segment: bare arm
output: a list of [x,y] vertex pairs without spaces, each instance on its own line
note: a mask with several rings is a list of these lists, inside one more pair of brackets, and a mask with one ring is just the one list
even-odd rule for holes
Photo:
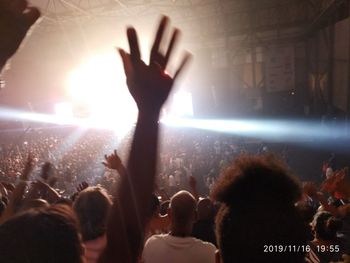
[[118,155],[116,150],[114,150],[114,153],[110,155],[105,155],[105,162],[102,162],[102,164],[106,167],[110,169],[116,170],[119,174],[121,176],[127,176],[127,170],[124,166],[119,156]]
[[4,223],[7,220],[13,216],[16,212],[18,208],[21,204],[23,199],[24,194],[27,183],[26,183],[33,168],[33,160],[31,156],[28,156],[27,163],[26,161],[25,167],[21,175],[20,180],[13,192],[10,198],[9,203],[4,212],[4,213],[0,219],[0,224]]
[[199,200],[199,196],[197,188],[197,181],[194,176],[190,176],[189,179],[189,183],[191,191],[191,192],[196,200],[197,201]]
[[45,183],[40,181],[35,181],[37,182],[32,183],[31,187],[26,198],[26,199],[30,200],[31,199],[35,199],[40,198],[44,199],[50,203],[54,203],[60,199],[61,197],[59,193],[54,189],[49,186],[49,185]]
[[175,79],[187,61],[187,57],[185,58],[178,71],[173,79],[164,73],[169,58],[178,34],[178,30],[175,30],[168,50],[165,55],[161,54],[159,50],[160,43],[162,39],[164,31],[168,23],[168,18],[163,17],[158,29],[151,53],[150,65],[146,65],[140,58],[140,52],[136,32],[133,28],[129,28],[127,32],[130,48],[130,55],[123,50],[119,50],[123,62],[129,90],[135,101],[139,110],[139,114],[127,165],[127,176],[122,176],[120,185],[116,193],[116,198],[111,212],[107,232],[108,245],[99,262],[109,263],[114,262],[133,263],[137,262],[143,246],[143,242],[144,230],[149,211],[151,196],[154,187],[156,170],[157,144],[158,140],[158,120],[160,111],[163,104],[166,100],[172,88]]

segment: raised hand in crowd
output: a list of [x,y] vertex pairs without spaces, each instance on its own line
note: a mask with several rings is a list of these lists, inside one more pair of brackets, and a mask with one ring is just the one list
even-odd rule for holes
[[189,184],[191,192],[195,198],[197,202],[199,200],[199,196],[197,188],[197,181],[195,177],[194,176],[190,176],[189,179]]
[[332,176],[331,176],[323,182],[323,183],[320,190],[325,191],[333,195],[338,195],[335,197],[340,198],[345,198],[345,199],[350,197],[350,176],[348,172],[348,168],[347,167],[340,170],[334,172]]
[[105,155],[105,162],[102,162],[103,165],[108,168],[111,169],[118,171],[119,175],[121,176],[125,176],[127,172],[126,173],[126,169],[122,163],[121,159],[120,158],[117,153],[117,150],[114,150],[114,153],[110,155]]
[[76,192],[73,193],[70,198],[73,201],[75,201],[78,196],[80,193],[81,192],[90,186],[89,185],[86,181],[81,182],[83,183],[78,184],[78,186],[76,188]]
[[83,182],[79,184],[76,188],[77,192],[79,193],[89,187],[89,184],[85,181],[83,181]]
[[47,182],[50,177],[51,172],[53,168],[53,166],[50,162],[46,162],[42,167],[40,175],[40,177],[45,181],[37,180],[31,183],[31,186],[27,195],[26,199],[36,199],[40,198],[45,200],[49,202],[49,203],[53,203],[59,200],[60,198],[60,194],[54,189],[47,184]]
[[49,202],[50,203],[54,203],[60,199],[60,194],[54,189],[47,184],[39,180],[31,183],[31,187],[28,194],[27,198],[30,199],[43,199]]
[[29,177],[34,167],[33,155],[29,154],[26,161],[24,169],[19,178],[19,181],[14,190],[9,201],[9,203],[0,219],[0,224],[1,224],[13,216],[19,208],[22,203],[22,202]]
[[43,166],[42,167],[41,171],[40,176],[45,182],[47,182],[51,175],[52,175],[54,167],[53,166],[50,162],[45,162]]
[[130,54],[125,52],[123,49],[118,49],[123,62],[128,88],[136,103],[139,110],[139,114],[154,114],[157,118],[162,106],[166,101],[173,86],[174,82],[179,75],[190,58],[190,54],[186,54],[180,66],[172,78],[165,72],[171,55],[178,39],[179,33],[178,29],[174,29],[170,43],[165,55],[160,50],[160,48],[164,32],[169,22],[169,18],[163,17],[158,29],[151,51],[149,65],[146,65],[141,59],[141,57],[137,34],[134,28],[131,27],[126,30],[130,48]]
[[175,80],[182,70],[189,58],[189,54],[185,57],[173,78],[164,73],[166,68],[179,34],[177,29],[174,30],[169,46],[165,54],[159,51],[165,30],[169,23],[168,17],[163,17],[158,28],[151,52],[150,64],[146,65],[141,59],[137,35],[134,28],[128,28],[127,33],[130,49],[130,54],[119,48],[119,52],[123,62],[128,88],[138,107],[139,113],[127,166],[127,176],[122,176],[110,217],[107,230],[107,247],[98,262],[114,262],[133,263],[138,261],[143,247],[145,226],[148,219],[155,181],[158,137],[158,120],[160,111],[172,88]]
[[329,212],[336,216],[338,215],[338,211],[336,207],[328,203],[328,201],[324,194],[317,187],[314,182],[304,182],[303,185],[303,192],[310,197],[315,201],[319,202],[319,204],[321,204],[324,210]]
[[31,26],[35,23],[40,16],[40,12],[37,8],[28,6],[27,0],[0,0],[0,71],[6,63],[9,58],[16,52]]

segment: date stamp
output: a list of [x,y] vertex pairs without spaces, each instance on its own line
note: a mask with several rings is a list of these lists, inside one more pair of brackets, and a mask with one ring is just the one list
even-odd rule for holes
[[301,253],[310,252],[311,250],[311,249],[310,245],[289,245],[283,244],[285,245],[264,245],[263,252],[266,253]]

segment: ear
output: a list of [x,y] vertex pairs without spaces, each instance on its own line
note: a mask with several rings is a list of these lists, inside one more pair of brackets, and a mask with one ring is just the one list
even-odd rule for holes
[[218,250],[216,250],[215,255],[215,262],[218,263],[223,263],[221,258],[220,251]]

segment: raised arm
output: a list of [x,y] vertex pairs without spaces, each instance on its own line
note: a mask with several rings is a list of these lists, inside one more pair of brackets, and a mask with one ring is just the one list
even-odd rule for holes
[[28,179],[33,169],[34,163],[33,164],[33,159],[31,155],[29,155],[25,165],[25,167],[19,179],[19,181],[10,198],[9,203],[3,214],[0,219],[0,224],[4,223],[7,220],[13,216],[22,203],[22,202],[27,184]]
[[128,88],[138,107],[139,113],[132,144],[126,169],[127,176],[121,176],[121,182],[117,191],[108,226],[107,235],[108,245],[99,262],[111,263],[114,262],[133,263],[137,262],[143,246],[144,228],[148,217],[151,197],[155,181],[156,168],[158,133],[158,121],[161,108],[168,96],[172,88],[176,78],[181,71],[188,60],[189,56],[185,57],[173,79],[164,72],[178,36],[179,31],[175,29],[172,36],[167,52],[163,55],[160,51],[160,46],[165,29],[169,22],[169,18],[163,17],[160,23],[151,52],[150,65],[146,65],[140,58],[140,51],[136,32],[134,28],[128,28],[127,33],[130,49],[130,54],[121,49],[119,51],[123,62]]
[[124,166],[119,156],[118,155],[116,150],[114,150],[114,153],[110,155],[105,155],[105,161],[101,163],[106,167],[110,169],[115,170],[118,172],[121,177],[126,176],[127,176],[127,170]]
[[28,4],[26,0],[0,0],[0,73],[6,62],[17,50],[27,33],[30,28],[40,16],[40,13],[38,9],[33,7],[28,7]]

